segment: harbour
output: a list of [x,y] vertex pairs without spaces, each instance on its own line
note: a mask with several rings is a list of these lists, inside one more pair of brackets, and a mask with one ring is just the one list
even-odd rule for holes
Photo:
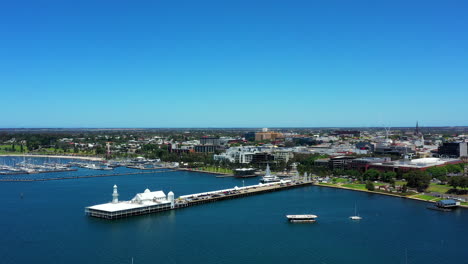
[[[378,259],[380,263],[404,263],[406,248],[408,253],[408,263],[451,263],[468,257],[461,244],[456,242],[459,236],[468,235],[465,225],[468,215],[466,211],[458,209],[448,213],[426,209],[426,203],[363,192],[309,185],[238,198],[227,197],[217,203],[207,199],[194,200],[194,206],[131,217],[124,217],[110,221],[84,215],[83,209],[89,205],[111,201],[114,183],[118,186],[119,200],[128,201],[146,189],[172,191],[179,197],[194,194],[203,194],[211,190],[227,190],[237,186],[258,185],[259,178],[217,178],[212,174],[180,171],[153,173],[146,173],[113,177],[79,178],[75,180],[32,182],[2,182],[0,196],[4,206],[0,228],[0,253],[3,257],[2,263],[87,263],[91,257],[95,263],[131,263],[132,256],[135,263],[151,263],[156,258],[165,263],[277,263],[294,259],[301,262],[334,263],[358,262],[368,264]],[[312,224],[292,224],[285,220],[285,215],[311,213],[318,215],[320,220]],[[104,173],[106,171],[79,169],[71,174],[78,176]],[[354,213],[355,202],[359,205],[359,215],[364,216],[363,220],[356,222],[347,218]],[[136,172],[132,169],[121,167],[115,169],[115,173]],[[334,254],[332,248],[341,247],[341,254]],[[242,252],[231,258],[223,258],[234,252]],[[47,232],[40,231],[47,227]]]
[[[124,173],[101,174],[90,175],[74,176],[63,176],[59,177],[41,178],[0,178],[0,181],[7,182],[27,182],[44,181],[67,180],[73,179],[90,178],[104,177],[125,176],[129,175],[148,174],[160,173],[167,172],[171,172],[176,170],[164,169],[155,169],[151,171],[128,172]],[[23,173],[18,173],[14,174],[7,174],[10,175],[14,175],[25,174]],[[78,171],[76,170],[67,170],[70,171]]]

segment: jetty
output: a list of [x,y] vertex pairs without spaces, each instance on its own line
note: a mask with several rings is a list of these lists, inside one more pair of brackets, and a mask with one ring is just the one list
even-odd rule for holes
[[155,169],[151,171],[130,172],[126,173],[101,174],[92,175],[74,176],[63,176],[59,177],[39,178],[27,178],[23,177],[13,178],[0,178],[0,182],[23,182],[44,181],[63,180],[72,179],[89,178],[106,177],[121,176],[130,175],[147,174],[160,173],[169,172],[173,172],[176,170],[170,169]]
[[132,200],[128,201],[118,202],[118,198],[117,186],[114,186],[113,198],[112,202],[108,203],[91,206],[85,208],[85,214],[94,217],[107,219],[111,220],[133,216],[183,208],[196,205],[244,197],[266,193],[313,185],[313,181],[303,181],[281,180],[282,181],[272,183],[253,185],[242,187],[236,187],[228,189],[217,190],[208,192],[185,195],[175,199],[172,191],[166,196],[163,191],[151,192],[148,188],[144,192],[136,195]]

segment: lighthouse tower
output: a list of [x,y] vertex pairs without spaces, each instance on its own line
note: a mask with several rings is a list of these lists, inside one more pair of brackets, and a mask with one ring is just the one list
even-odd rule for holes
[[114,185],[113,190],[112,198],[113,196],[112,203],[114,204],[118,203],[118,197],[119,195],[117,189],[117,185]]
[[171,203],[171,208],[174,208],[174,194],[171,190],[168,194],[168,199]]

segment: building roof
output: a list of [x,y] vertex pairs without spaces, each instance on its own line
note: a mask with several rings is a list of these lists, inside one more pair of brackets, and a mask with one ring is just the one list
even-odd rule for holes
[[444,205],[456,204],[456,201],[452,199],[447,199],[445,200],[441,200],[437,202]]
[[109,212],[113,212],[137,208],[146,206],[148,205],[142,205],[137,203],[133,203],[126,201],[122,202],[120,202],[115,204],[113,203],[108,203],[96,205],[88,207],[90,209],[104,211]]
[[[166,196],[163,191],[157,191],[151,192],[148,188],[142,193],[137,194],[131,201],[124,201],[116,203],[108,203],[96,205],[88,207],[89,209],[98,210],[109,212],[115,212],[125,210],[134,209],[154,205],[161,204],[170,203],[170,201],[166,200]],[[137,196],[140,201],[145,201],[141,204],[137,202]],[[163,200],[159,200],[155,201],[154,198],[159,199],[163,198]]]
[[396,167],[417,168],[426,168],[436,166],[444,165],[456,162],[460,162],[459,161],[458,159],[450,159],[430,158],[420,158],[422,159],[405,160],[401,160],[384,163],[373,163],[373,165],[385,166]]
[[147,189],[142,193],[138,193],[132,200],[132,201],[138,199],[142,201],[150,201],[154,199],[159,199],[166,198],[166,196],[163,191],[156,191],[152,192],[148,189]]
[[248,171],[257,170],[254,168],[237,168],[239,169],[235,169],[235,171]]

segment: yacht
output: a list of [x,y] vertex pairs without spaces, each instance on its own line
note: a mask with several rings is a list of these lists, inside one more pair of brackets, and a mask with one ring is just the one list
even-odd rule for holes
[[360,220],[363,218],[361,217],[357,214],[357,208],[355,203],[355,212],[354,216],[352,216],[348,217],[352,220]]
[[280,180],[280,178],[275,175],[271,174],[270,168],[268,163],[267,165],[265,174],[260,181],[262,183],[266,183],[279,182]]

